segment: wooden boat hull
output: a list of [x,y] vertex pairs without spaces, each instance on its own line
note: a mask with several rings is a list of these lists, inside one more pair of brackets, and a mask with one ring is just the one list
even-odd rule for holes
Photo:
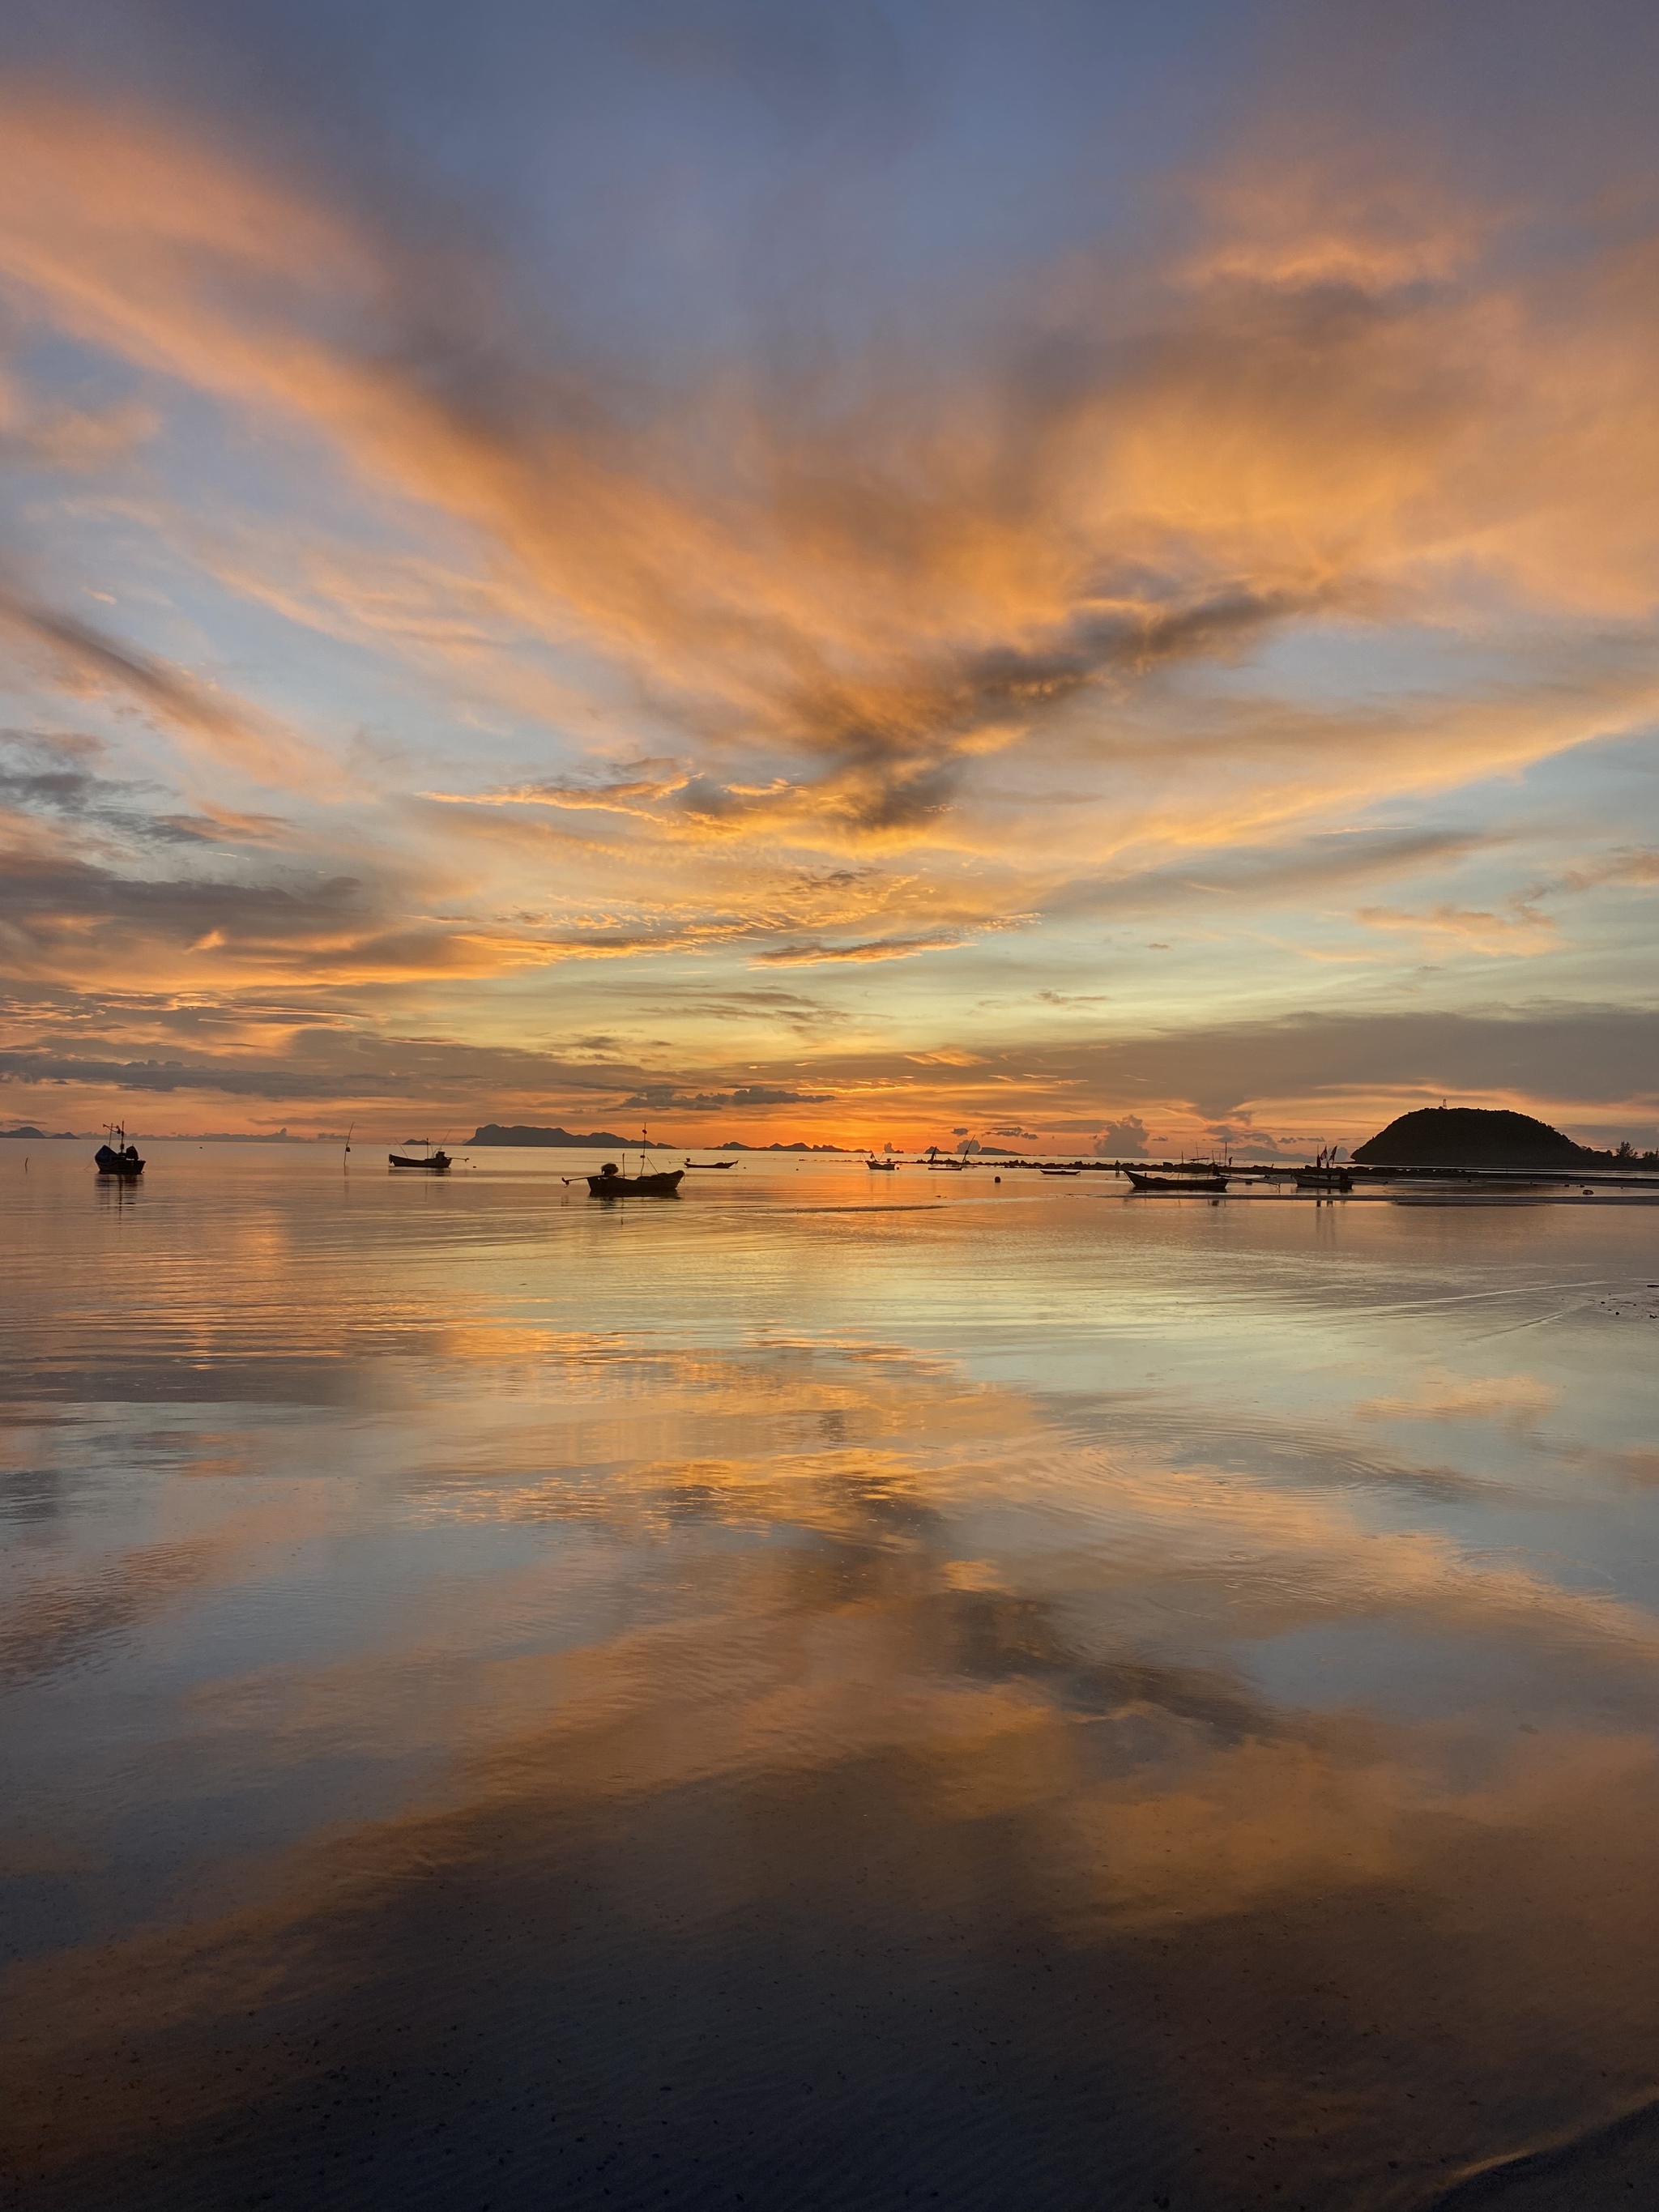
[[628,1195],[648,1195],[668,1196],[676,1193],[685,1170],[678,1170],[631,1176],[620,1174],[592,1174],[586,1177],[591,1194],[607,1198]]
[[1224,1175],[1181,1177],[1146,1174],[1126,1167],[1123,1171],[1135,1191],[1173,1194],[1224,1194],[1228,1186],[1228,1178]]
[[897,1172],[897,1163],[878,1160],[872,1158],[866,1159],[866,1165],[869,1170],[878,1172]]
[[447,1174],[452,1163],[448,1155],[439,1152],[428,1158],[416,1158],[393,1154],[388,1154],[389,1165],[393,1169],[420,1171],[437,1175]]
[[146,1163],[142,1158],[102,1146],[94,1156],[94,1163],[99,1175],[117,1176],[134,1180],[143,1173]]

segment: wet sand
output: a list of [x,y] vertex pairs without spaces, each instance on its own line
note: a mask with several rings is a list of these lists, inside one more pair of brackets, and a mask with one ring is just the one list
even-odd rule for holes
[[6,2203],[21,2206],[1022,2206],[1591,2207],[1640,2202],[1656,2169],[1659,1618],[1649,1233],[1643,1216],[1177,1207],[1153,1218],[1066,1188],[905,1202],[821,1165],[714,1178],[723,1195],[619,1218],[510,1164],[465,1184],[339,1188],[306,1161],[262,1161],[233,1198],[182,1160],[136,1204],[4,1191],[17,1251],[2,1427],[9,1583],[0,1719],[17,1789],[3,1817]]

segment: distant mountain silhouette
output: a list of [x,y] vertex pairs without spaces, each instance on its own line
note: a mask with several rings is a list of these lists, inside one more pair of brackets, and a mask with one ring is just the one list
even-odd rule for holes
[[573,1133],[558,1127],[481,1125],[470,1141],[471,1146],[497,1146],[525,1148],[563,1147],[620,1150],[638,1140],[608,1132]]
[[1533,1117],[1510,1110],[1442,1108],[1419,1109],[1403,1115],[1352,1152],[1354,1162],[1367,1165],[1511,1169],[1570,1168],[1609,1157],[1580,1146],[1564,1133]]
[[845,1153],[851,1148],[831,1144],[812,1144],[802,1139],[787,1143],[776,1140],[764,1146],[752,1146],[738,1139],[729,1139],[714,1148],[724,1151],[781,1152],[799,1153]]

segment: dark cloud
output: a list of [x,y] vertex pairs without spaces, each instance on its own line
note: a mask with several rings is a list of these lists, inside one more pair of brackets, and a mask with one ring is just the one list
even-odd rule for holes
[[1358,1012],[1194,1029],[1183,1035],[1145,1038],[1094,1048],[1085,1056],[1095,1080],[1111,1089],[1187,1101],[1207,1119],[1237,1115],[1242,1109],[1282,1097],[1328,1098],[1334,1106],[1348,1092],[1462,1093],[1466,1102],[1510,1093],[1586,1104],[1649,1095],[1659,1085],[1659,1010],[1610,1006],[1582,1007],[1544,1005],[1487,1013]]
[[[696,946],[706,934],[696,923],[666,920],[654,927],[566,929],[426,913],[407,864],[379,875],[315,872],[290,864],[260,876],[241,862],[228,874],[222,861],[188,876],[139,875],[61,848],[15,842],[0,876],[0,925],[10,932],[14,974],[49,981],[82,973],[98,961],[141,988],[166,971],[185,990],[229,993],[245,985],[252,973],[348,988],[495,975],[562,958],[604,958]],[[233,817],[214,844],[261,843],[263,817]],[[207,846],[206,825],[199,834],[165,842]],[[749,926],[735,921],[720,933],[747,937]],[[137,842],[158,842],[142,823]]]
[[[1477,1013],[1384,1009],[1186,1027],[1164,1033],[981,1050],[956,1072],[957,1097],[993,1103],[1012,1079],[1056,1103],[1070,1095],[1192,1111],[1205,1121],[1231,1121],[1281,1100],[1327,1101],[1333,1115],[1352,1114],[1356,1099],[1419,1093],[1425,1102],[1454,1093],[1470,1103],[1523,1097],[1584,1108],[1659,1097],[1659,1008],[1541,1004]],[[890,1061],[823,1059],[817,1064],[843,1084],[896,1073]],[[1087,1128],[1068,1107],[1066,1127]]]
[[362,1100],[458,1103],[526,1089],[613,1098],[635,1073],[625,1066],[562,1061],[554,1055],[481,1048],[428,1037],[375,1036],[350,1030],[315,1028],[301,1030],[283,1051],[202,1053],[125,1060],[48,1046],[0,1053],[0,1081],[151,1094],[200,1092],[254,1099],[326,1103]]
[[107,750],[100,741],[80,734],[12,730],[0,732],[0,808],[78,823],[134,844],[191,847],[271,843],[284,837],[292,827],[283,817],[217,810],[212,813],[158,811],[159,785],[103,775],[91,764],[102,759]]
[[[475,1046],[462,1038],[388,1035],[353,1018],[319,1019],[292,1006],[283,1042],[262,1047],[234,1038],[238,1019],[251,1024],[258,1009],[190,1010],[176,1045],[124,1054],[100,1050],[86,1040],[152,1018],[140,1007],[59,995],[32,1010],[13,1001],[14,1035],[21,1023],[33,1040],[0,1054],[0,1082],[144,1093],[214,1092],[274,1103],[419,1102],[489,1117],[496,1102],[527,1101],[539,1112],[562,1099],[596,1111],[720,1111],[860,1103],[879,1084],[882,1113],[934,1112],[940,1099],[979,1115],[988,1135],[1021,1139],[1062,1127],[1127,1157],[1150,1110],[1189,1110],[1203,1122],[1241,1129],[1240,1141],[1257,1142],[1247,1116],[1271,1115],[1280,1099],[1325,1104],[1333,1119],[1352,1118],[1356,1099],[1459,1097],[1467,1103],[1531,1097],[1586,1113],[1656,1095],[1659,1011],[1540,1006],[1482,1016],[1391,1011],[1204,1027],[1175,1034],[932,1056],[925,1067],[907,1054],[817,1054],[812,1066],[821,1088],[766,1083],[712,1085],[644,1068],[623,1057]],[[1089,1097],[1132,1103],[1109,1121],[1079,1118]],[[1034,1105],[1019,1121],[997,1115],[1013,1082]]]
[[1238,1123],[1223,1121],[1208,1124],[1203,1134],[1219,1152],[1238,1152],[1248,1158],[1265,1160],[1282,1157],[1303,1159],[1327,1140],[1322,1136],[1276,1136],[1256,1129],[1246,1115]]
[[78,969],[94,961],[120,973],[124,944],[127,976],[142,988],[142,977],[134,956],[140,942],[182,950],[217,936],[222,945],[319,957],[319,939],[370,937],[379,922],[368,887],[357,878],[342,875],[290,884],[246,878],[136,877],[52,850],[13,849],[0,873],[0,920],[11,935],[13,973],[44,969],[79,947]]
[[1103,1158],[1139,1158],[1146,1156],[1148,1133],[1140,1116],[1131,1115],[1117,1120],[1109,1120],[1104,1122],[1094,1139],[1093,1149],[1096,1156]]

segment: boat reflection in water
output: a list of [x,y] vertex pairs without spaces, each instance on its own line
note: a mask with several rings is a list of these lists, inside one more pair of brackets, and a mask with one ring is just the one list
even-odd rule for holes
[[[573,1205],[554,1157],[494,1155],[422,1207],[396,1177],[343,1179],[309,1147],[246,1146],[227,1159],[166,1147],[166,1202],[88,1205],[79,1148],[0,1170],[0,1521],[13,1557],[0,1662],[1,1802],[0,2162],[27,2212],[164,2212],[225,2206],[811,2208],[1367,2212],[1651,2203],[1659,2057],[1659,1463],[1652,1212],[1541,1206],[1451,1214],[1378,1206],[1088,1206],[1034,1176],[993,1197],[991,1176],[872,1181],[863,1164],[758,1158],[678,1206]],[[1487,2174],[1460,2197],[1461,2178],[1553,2145],[1542,2173]]]

